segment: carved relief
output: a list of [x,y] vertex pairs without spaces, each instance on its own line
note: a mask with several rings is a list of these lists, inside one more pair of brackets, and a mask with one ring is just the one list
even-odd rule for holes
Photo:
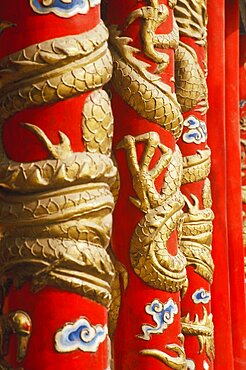
[[[152,132],[135,137],[128,135],[124,139],[116,148],[124,147],[126,151],[129,169],[131,173],[133,181],[133,187],[138,198],[130,198],[133,204],[141,210],[145,214],[138,224],[131,239],[130,254],[131,263],[134,270],[137,275],[150,286],[172,292],[176,292],[186,286],[186,261],[184,256],[179,250],[175,256],[171,255],[168,251],[166,244],[172,232],[177,229],[180,233],[182,217],[183,198],[179,190],[181,179],[182,160],[180,152],[177,146],[174,153],[167,147],[160,142],[159,134]],[[161,193],[158,193],[153,182],[166,167],[167,169]],[[136,145],[140,142],[145,143],[145,150],[139,164],[136,151]],[[149,168],[151,160],[157,148],[161,151],[162,156],[153,168]]]
[[33,106],[43,104],[52,103],[81,94],[86,91],[101,87],[110,79],[112,72],[112,61],[107,46],[108,31],[102,22],[90,31],[80,34],[82,35],[68,36],[46,41],[26,48],[0,60],[0,75],[1,79],[0,90],[0,114],[2,122],[18,111]]
[[190,321],[190,315],[188,314],[181,319],[182,325],[182,330],[183,334],[188,335],[192,335],[197,336],[198,341],[200,346],[200,354],[205,350],[207,355],[210,360],[214,358],[215,354],[214,343],[214,327],[212,319],[212,315],[210,312],[209,316],[205,307],[203,307],[203,317],[200,321],[197,314],[194,321]]
[[3,189],[0,195],[0,217],[3,236],[0,242],[0,259],[1,263],[0,276],[3,282],[7,276],[18,288],[26,281],[31,281],[34,292],[41,289],[48,284],[86,296],[108,307],[111,301],[111,282],[114,276],[114,267],[106,250],[109,244],[112,225],[112,211],[114,207],[114,198],[110,189],[116,178],[116,169],[110,157],[112,134],[112,114],[107,93],[99,89],[110,79],[112,68],[111,58],[107,46],[108,31],[101,22],[96,28],[81,35],[63,37],[30,46],[1,60],[0,110],[2,123],[18,111],[31,106],[51,103],[78,95],[89,90],[96,89],[87,99],[83,112],[81,140],[85,140],[86,153],[72,153],[69,137],[60,131],[60,144],[54,145],[43,131],[33,124],[25,123],[24,127],[32,132],[43,144],[49,153],[49,159],[27,163],[21,163],[10,160],[1,145],[0,184]]
[[181,345],[175,344],[169,344],[165,346],[167,350],[175,352],[177,356],[173,357],[166,353],[162,351],[155,349],[146,349],[139,352],[143,355],[145,355],[150,356],[158,360],[169,367],[171,369],[180,370],[184,370],[187,368],[186,365],[186,361],[185,352],[183,347],[184,341],[183,335],[181,334],[180,333],[179,338]]
[[31,335],[32,329],[32,324],[31,319],[27,313],[23,311],[19,310],[0,316],[0,357],[1,355],[0,364],[0,368],[5,370],[12,369],[4,360],[4,357],[8,354],[10,338],[12,334],[17,336],[17,352],[16,359],[18,363],[23,361],[26,355],[27,351],[28,343]]
[[181,248],[187,260],[187,265],[192,265],[197,273],[209,282],[212,283],[213,278],[214,264],[211,256],[212,230],[213,229],[212,222],[214,216],[212,211],[210,208],[200,209],[198,198],[191,194],[194,204],[192,204],[185,196],[185,200],[188,208],[188,212],[184,214],[184,219],[182,231]]
[[156,74],[149,72],[150,64],[139,59],[135,55],[141,52],[141,50],[128,44],[134,40],[123,35],[121,31],[115,26],[110,26],[110,38],[111,50],[114,62],[114,70],[112,80],[115,89],[128,104],[143,117],[161,126],[172,133],[176,140],[181,135],[183,118],[180,111],[180,107],[176,99],[176,95],[171,92],[171,87],[161,81],[161,77],[156,75],[164,70],[169,62],[169,57],[165,52],[156,50],[156,48],[162,49],[173,48],[177,48],[178,44],[178,31],[176,26],[170,34],[156,34],[156,28],[166,20],[168,16],[168,11],[165,5],[159,5],[159,1],[150,1],[150,5],[136,10],[129,17],[126,22],[126,29],[136,18],[141,17],[142,21],[141,26],[141,36],[144,55],[157,64]]

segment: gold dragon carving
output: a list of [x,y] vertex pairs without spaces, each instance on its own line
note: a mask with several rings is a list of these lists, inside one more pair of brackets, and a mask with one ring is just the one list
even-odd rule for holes
[[166,353],[162,351],[155,349],[146,349],[139,352],[143,355],[150,356],[158,360],[162,363],[166,365],[171,369],[178,370],[185,370],[187,369],[186,362],[186,358],[184,349],[183,344],[184,346],[184,337],[181,333],[178,337],[181,343],[181,345],[176,344],[172,344],[166,345],[166,349],[170,351],[174,351],[177,355],[176,357],[173,357]]
[[[211,254],[212,246],[212,233],[213,227],[212,223],[214,216],[211,209],[212,203],[210,182],[208,176],[210,172],[211,160],[210,161],[211,153],[207,145],[206,148],[201,150],[197,150],[196,154],[190,155],[183,158],[183,174],[182,183],[183,185],[200,181],[204,181],[202,193],[202,202],[201,206],[198,199],[194,194],[190,194],[190,199],[184,196],[186,207],[186,213],[184,213],[181,242],[180,247],[187,260],[187,266],[194,266],[194,271],[210,283],[213,279],[214,265]],[[208,108],[208,95],[206,81],[207,73],[206,69],[207,5],[207,0],[178,0],[177,4],[174,10],[175,18],[179,28],[179,35],[193,39],[198,49],[201,48],[205,49],[205,58],[203,67],[200,65],[195,51],[192,47],[180,41],[179,47],[176,52],[175,76],[176,80],[176,88],[177,98],[184,112],[188,111],[192,109],[204,115]],[[212,318],[212,314],[208,314],[206,308],[203,306],[203,317],[200,321],[197,314],[194,321],[190,320],[190,314],[181,319],[183,334],[196,336],[200,346],[200,353],[206,350],[206,354],[211,361],[214,357],[214,330]]]
[[[208,95],[206,81],[206,65],[204,65],[205,69],[205,73],[199,64],[197,56],[193,48],[180,41],[175,53],[175,83],[177,98],[184,112],[188,111],[196,106],[195,111],[205,114],[208,108]],[[206,46],[207,30],[207,0],[193,0],[189,1],[185,0],[178,0],[174,10],[175,18],[178,25],[180,35],[195,39],[196,44],[202,47]]]
[[211,255],[212,245],[211,247],[212,239],[212,232],[213,228],[212,221],[214,217],[213,213],[210,207],[208,208],[200,209],[197,197],[191,194],[194,204],[193,204],[184,196],[188,208],[188,212],[184,213],[184,217],[182,231],[182,236],[180,244],[181,249],[186,257],[187,261],[187,265],[191,265],[194,266],[195,271],[210,283],[212,283],[213,278],[214,264]]
[[133,40],[125,35],[114,24],[110,28],[110,42],[114,65],[114,70],[112,80],[113,86],[123,99],[137,112],[143,117],[171,132],[176,140],[182,134],[183,120],[179,105],[177,101],[176,96],[168,85],[163,82],[158,74],[164,70],[169,62],[169,58],[167,54],[156,50],[156,48],[161,49],[174,48],[178,47],[178,30],[176,26],[170,34],[156,34],[156,30],[167,18],[169,14],[168,8],[163,4],[159,5],[159,1],[150,1],[150,5],[135,10],[126,20],[125,29],[137,18],[141,18],[141,28],[140,32],[142,41],[144,55],[157,64],[157,68],[154,74],[148,70],[150,64],[141,60],[136,57],[141,50],[130,45]]
[[206,309],[207,308],[203,307],[203,317],[200,321],[197,314],[194,321],[190,320],[190,316],[189,313],[181,319],[182,326],[182,330],[183,334],[187,335],[196,336],[198,340],[200,348],[199,354],[205,350],[207,355],[210,360],[215,357],[214,338],[214,327],[212,317],[212,313],[208,314]]
[[19,163],[8,158],[3,147],[0,148],[0,185],[2,189],[0,195],[0,213],[2,237],[0,242],[1,280],[10,279],[19,288],[26,280],[31,281],[34,292],[48,284],[83,295],[108,307],[111,301],[111,283],[114,277],[114,267],[106,250],[110,240],[114,199],[111,190],[116,178],[116,169],[110,157],[111,153],[112,130],[113,122],[109,98],[102,87],[111,78],[112,62],[107,46],[108,31],[102,22],[96,28],[81,35],[69,36],[52,40],[28,47],[1,60],[0,65],[1,84],[0,89],[0,102],[1,124],[18,111],[32,106],[52,103],[75,96],[87,91],[94,90],[86,99],[81,124],[86,151],[76,153],[72,151],[69,138],[60,131],[60,144],[54,145],[43,130],[30,123],[23,123],[24,127],[32,132],[43,144],[49,152],[49,159],[27,163]]
[[[182,170],[182,159],[181,154],[177,146],[174,152],[160,142],[159,134],[151,132],[134,137],[130,135],[124,137],[123,141],[118,144],[117,149],[124,148],[126,152],[129,169],[133,179],[133,185],[137,198],[129,197],[133,204],[141,210],[145,214],[138,224],[131,239],[130,254],[131,263],[134,270],[137,275],[150,286],[167,291],[176,292],[182,289],[187,284],[186,271],[186,261],[183,255],[179,250],[175,256],[169,254],[166,244],[172,232],[175,230],[181,231],[182,211],[184,204],[183,198],[179,189],[181,182]],[[166,167],[167,169],[161,193],[156,190],[154,182],[155,180]],[[161,157],[155,166],[150,169],[149,166],[152,158],[157,148],[162,152]],[[139,164],[136,151],[136,145],[141,142],[145,143],[145,149]]]

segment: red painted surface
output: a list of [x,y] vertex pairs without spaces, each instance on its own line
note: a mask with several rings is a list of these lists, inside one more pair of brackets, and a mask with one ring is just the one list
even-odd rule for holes
[[45,159],[47,158],[49,154],[43,143],[27,128],[23,126],[23,123],[30,123],[42,129],[54,145],[60,142],[59,130],[70,138],[71,147],[74,152],[79,152],[83,151],[84,147],[82,139],[82,115],[83,107],[86,97],[91,93],[86,93],[78,97],[59,102],[55,104],[30,108],[17,113],[5,122],[3,128],[3,137],[4,147],[9,158],[16,161],[21,162],[35,161]]
[[[144,215],[129,201],[129,196],[136,196],[132,187],[132,180],[127,163],[124,149],[120,149],[115,151],[119,171],[121,178],[120,184],[121,184],[119,197],[114,212],[114,223],[112,239],[113,248],[117,259],[124,264],[128,272],[129,283],[125,292],[122,292],[122,301],[118,323],[114,338],[114,351],[115,369],[120,370],[131,369],[131,366],[136,366],[140,369],[163,369],[167,367],[157,360],[153,358],[141,355],[138,351],[148,348],[155,348],[167,352],[174,357],[175,354],[166,350],[164,345],[172,343],[181,343],[177,340],[177,336],[180,332],[180,326],[179,315],[175,315],[175,322],[166,329],[163,334],[153,335],[150,341],[145,341],[136,337],[138,334],[142,334],[141,326],[146,323],[156,326],[151,316],[145,312],[145,305],[157,298],[164,304],[170,296],[179,306],[179,293],[172,294],[160,291],[150,287],[136,276],[130,264],[129,253],[129,248],[132,235],[137,224]],[[126,104],[121,99],[118,95],[114,94],[112,105],[114,111],[123,112],[124,114],[115,115],[115,123],[114,146],[127,134],[135,136],[144,133],[152,131],[158,132],[161,138],[161,142],[173,148],[174,143],[170,133],[143,119]],[[171,253],[177,249],[177,238],[174,234],[167,243]],[[161,175],[156,184],[160,190],[162,182]],[[154,158],[155,163],[158,157]]]
[[[239,77],[239,87],[240,95],[239,93],[240,105],[240,120],[246,117],[246,35],[244,34],[245,35],[240,35],[240,54]],[[242,185],[245,186],[246,184],[246,171],[245,173],[246,165],[246,146],[241,144],[242,158],[242,164],[245,168],[242,168]],[[241,129],[240,134],[241,139],[245,140],[246,138],[246,130]],[[243,213],[244,211],[243,218],[243,219],[245,223],[246,215],[246,203],[242,203]],[[244,256],[246,256],[246,243],[244,240]]]
[[14,367],[22,366],[26,369],[44,370],[66,369],[77,370],[84,367],[89,370],[101,369],[105,370],[108,365],[108,344],[107,339],[99,345],[98,351],[95,353],[84,352],[77,350],[70,353],[57,353],[54,346],[54,337],[57,331],[63,328],[65,323],[71,323],[77,320],[81,317],[85,317],[92,325],[100,324],[104,326],[107,322],[107,309],[97,303],[75,294],[48,287],[37,293],[33,294],[28,284],[27,284],[20,290],[11,289],[8,297],[7,306],[8,312],[16,311],[21,309],[28,313],[32,321],[32,331],[27,350],[27,354],[23,362],[19,365],[15,360],[17,349],[16,336],[12,335],[9,356],[9,362]]
[[[187,273],[189,284],[188,289],[181,303],[182,317],[187,315],[189,312],[190,320],[194,321],[198,317],[201,321],[204,314],[203,307],[206,308],[208,314],[211,314],[211,300],[206,304],[200,303],[196,304],[192,299],[192,296],[195,291],[202,288],[209,293],[211,289],[209,282],[195,272],[193,266],[187,266]],[[208,357],[206,351],[206,344],[203,350],[196,350],[197,346],[199,348],[198,340],[197,336],[192,338],[189,336],[185,336],[185,350],[187,358],[193,360],[197,369],[203,369],[205,360],[209,365],[209,369],[213,369],[213,359]],[[204,180],[196,182],[183,185],[181,188],[182,193],[188,197],[193,205],[195,200],[192,200],[191,195],[195,195],[199,202],[199,209],[203,209],[202,193],[204,184]],[[204,150],[207,145],[207,140],[198,144],[196,143],[186,143],[183,139],[183,134],[178,142],[180,148],[183,156],[193,155],[197,154],[197,150]],[[204,64],[206,59],[205,52],[205,48],[196,44],[196,40],[188,37],[181,36],[180,40],[191,47],[196,53],[200,67],[204,70]],[[199,109],[199,104],[192,109],[183,114],[184,120],[192,116],[201,121],[207,123],[207,117],[196,110]],[[185,126],[183,133],[184,133],[188,130]],[[185,208],[185,212],[187,212],[188,208]]]
[[245,369],[246,363],[246,320],[244,270],[244,259],[242,235],[242,213],[241,190],[241,155],[240,151],[239,100],[239,19],[237,15],[239,14],[239,2],[235,0],[233,4],[228,0],[226,0],[225,15],[226,13],[225,46],[226,57],[225,61],[226,83],[225,95],[226,103],[225,111],[226,115],[226,143],[227,167],[226,171],[227,177],[227,213],[228,231],[230,286],[232,329],[234,360],[235,369],[241,370]]
[[[16,364],[16,337],[12,335],[8,360],[12,366],[22,366],[27,370],[46,370],[63,369],[76,370],[80,368],[91,370],[100,369],[105,370],[108,366],[108,343],[107,339],[100,345],[97,353],[88,353],[77,350],[69,353],[57,353],[54,346],[54,336],[57,330],[61,329],[66,323],[75,321],[84,316],[93,325],[98,324],[107,325],[107,312],[106,308],[79,295],[47,287],[35,295],[26,285],[19,290],[11,289],[5,303],[4,312],[8,313],[17,309],[26,311],[32,319],[32,332],[30,341],[28,345],[27,356],[21,364]],[[76,152],[84,151],[81,127],[83,106],[85,100],[89,93],[85,93],[81,96],[54,104],[27,109],[18,113],[5,122],[3,132],[3,142],[8,156],[15,161],[35,161],[47,158],[49,154],[37,137],[21,124],[28,122],[34,124],[42,129],[53,143],[57,145],[60,141],[59,131],[65,133],[70,139],[72,150]],[[94,28],[100,22],[100,7],[96,6],[85,15],[78,15],[65,19],[52,14],[46,15],[38,15],[32,11],[28,1],[19,1],[11,0],[6,4],[0,5],[2,20],[13,22],[17,26],[6,29],[0,37],[0,58],[32,44],[59,37],[82,33]]]
[[209,19],[208,28],[208,68],[209,72],[208,76],[209,108],[207,115],[208,137],[208,143],[212,151],[210,176],[213,196],[213,209],[215,216],[213,223],[213,249],[212,253],[215,266],[214,277],[214,281],[211,287],[212,295],[212,306],[213,318],[215,329],[215,344],[216,356],[214,366],[216,370],[234,370],[232,342],[232,327],[230,305],[229,265],[227,228],[226,173],[226,157],[225,128],[225,33],[224,0],[220,0],[215,3],[208,2],[208,15]]
[[[113,145],[120,175],[120,192],[114,213],[114,223],[112,239],[112,246],[117,259],[127,267],[129,282],[126,291],[122,292],[122,301],[119,318],[114,337],[114,354],[115,368],[119,370],[132,369],[136,367],[142,370],[149,369],[169,369],[166,365],[153,357],[141,355],[140,351],[144,349],[158,349],[176,358],[175,352],[167,350],[165,345],[174,343],[181,344],[177,336],[181,333],[180,320],[180,312],[174,318],[174,322],[162,334],[152,335],[150,340],[146,341],[137,337],[138,334],[142,334],[142,325],[148,323],[156,327],[155,323],[150,315],[145,312],[146,305],[157,298],[164,304],[171,297],[179,307],[180,293],[169,293],[152,288],[142,281],[134,272],[130,262],[129,248],[132,235],[137,224],[144,215],[129,201],[129,196],[136,196],[132,186],[132,179],[127,162],[125,149],[116,149],[117,144],[127,135],[135,136],[153,131],[158,132],[162,143],[173,149],[175,142],[171,134],[160,127],[142,118],[113,91],[112,105],[115,119],[115,124]],[[120,29],[124,29],[124,23],[127,17],[133,10],[142,6],[146,6],[146,2],[141,1],[137,2],[125,1],[120,2],[112,0],[108,12],[109,23],[120,25]],[[125,30],[124,34],[133,39],[132,45],[142,48],[139,34],[141,21],[137,20]],[[161,75],[162,80],[173,88],[173,81],[169,81],[174,73],[173,50],[165,50],[170,57],[170,64]],[[177,254],[177,234],[173,233],[167,244],[170,253]],[[158,28],[158,33],[169,33],[172,29],[172,16]],[[155,69],[156,65],[141,53],[136,56],[152,65],[151,72]],[[157,188],[160,191],[165,174],[161,174],[155,183]],[[144,144],[137,144],[138,159],[140,160]],[[150,165],[153,166],[161,154],[157,152]],[[116,13],[116,8],[121,10]],[[165,3],[163,0],[158,3]]]
[[70,18],[62,18],[52,14],[41,15],[34,12],[31,8],[28,1],[23,1],[9,0],[8,3],[1,6],[1,20],[12,22],[15,26],[7,29],[3,32],[0,38],[0,58],[24,48],[30,45],[47,40],[60,37],[82,33],[88,31],[93,28],[99,23],[100,17],[100,11],[99,6],[90,9],[90,11],[85,15],[76,15]]

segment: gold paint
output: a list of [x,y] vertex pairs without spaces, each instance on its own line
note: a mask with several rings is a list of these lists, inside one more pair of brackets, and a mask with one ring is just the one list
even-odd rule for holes
[[115,275],[112,284],[111,289],[112,287],[112,300],[108,315],[109,315],[109,325],[108,323],[109,330],[109,334],[111,338],[113,337],[117,324],[121,303],[121,286],[125,292],[126,288],[127,290],[128,282],[128,273],[124,265],[117,260],[114,256],[112,251],[111,250],[110,255],[111,259],[113,263],[115,270]]
[[[2,191],[0,195],[0,219],[4,234],[0,242],[0,259],[1,263],[0,274],[3,279],[5,275],[12,280],[17,287],[27,280],[32,281],[35,292],[48,284],[84,295],[101,303],[108,306],[111,298],[111,289],[110,285],[114,275],[114,269],[106,250],[110,239],[114,201],[109,185],[114,179],[116,172],[111,160],[106,156],[101,154],[79,153],[71,152],[70,142],[67,136],[60,132],[61,143],[54,146],[41,129],[33,125],[25,124],[45,145],[53,159],[34,163],[16,164],[9,167],[6,172],[11,174],[11,168],[15,169],[10,185],[16,190],[17,186],[23,192],[30,192],[29,194],[11,193]],[[48,171],[47,176],[39,169],[43,166]],[[87,161],[74,162],[75,158],[86,159],[87,154]],[[18,170],[27,177],[20,179]],[[111,161],[111,166],[105,167],[105,161]],[[31,186],[26,190],[26,183]],[[6,187],[6,176],[3,181]]]
[[[99,91],[98,95],[103,98],[100,105],[97,97],[91,103],[90,108],[97,111],[97,130],[108,130],[108,140],[100,141],[101,148],[107,155],[97,152],[72,153],[69,138],[60,131],[60,144],[54,145],[41,129],[25,122],[24,126],[36,135],[49,151],[50,155],[49,159],[32,163],[20,163],[9,160],[1,147],[0,186],[14,193],[0,191],[0,213],[2,232],[0,259],[1,263],[0,274],[2,279],[6,276],[12,280],[16,286],[20,286],[27,280],[31,281],[35,292],[48,284],[86,296],[108,306],[111,298],[111,281],[114,275],[114,268],[106,251],[110,239],[114,201],[110,188],[114,183],[117,171],[109,157],[111,147],[112,115],[108,125],[105,115],[110,113],[109,103],[104,93]],[[93,88],[98,88],[110,78],[110,61],[106,47],[107,29],[101,24],[93,30],[83,35],[52,40],[29,47],[8,57],[1,61],[2,73],[1,98],[2,122],[17,111],[34,104],[50,103],[59,99],[68,98]],[[13,110],[11,104],[12,96],[18,108]],[[87,136],[88,151],[93,146]],[[45,79],[49,73],[53,76],[49,80]],[[105,68],[106,58],[109,65]],[[39,82],[43,88],[37,88]],[[85,107],[85,116],[88,112]],[[9,104],[5,105],[7,98]]]
[[215,357],[214,338],[214,327],[212,317],[213,319],[212,312],[208,315],[207,311],[205,307],[203,307],[203,317],[200,321],[197,314],[195,318],[194,322],[190,320],[190,314],[188,313],[185,317],[181,318],[182,328],[182,333],[187,336],[197,336],[198,341],[199,343],[200,349],[199,353],[201,353],[205,350],[208,357],[211,361]]
[[[180,42],[175,54],[175,65],[176,91],[178,102],[180,103],[183,112],[189,111],[196,106],[195,111],[205,114],[208,109],[208,94],[206,82],[207,73],[206,60],[203,61],[204,65],[203,64],[204,72],[199,64],[196,52],[192,47],[182,42]],[[207,0],[178,0],[177,4],[174,10],[175,18],[179,28],[179,32],[180,36],[192,38],[199,46],[206,48],[207,42]]]
[[183,158],[183,171],[182,184],[185,184],[194,182],[202,180],[205,180],[209,174],[210,170],[211,162],[210,156],[211,158],[211,152],[208,146],[206,149],[202,150],[197,150],[196,154],[184,157]]
[[150,6],[146,6],[137,9],[132,12],[129,16],[126,21],[126,28],[137,19],[140,18],[142,19],[141,30],[140,32],[143,46],[143,51],[146,56],[158,64],[156,73],[160,73],[166,68],[169,63],[169,56],[162,52],[156,51],[158,50],[154,49],[160,47],[160,43],[156,34],[156,31],[159,26],[166,21],[169,15],[168,7],[163,4],[159,5],[159,0],[150,0]]
[[198,105],[194,110],[204,114],[208,111],[208,92],[207,88],[205,75],[200,66],[198,62],[197,56],[195,52],[191,47],[180,41],[178,47],[175,52],[175,89],[178,101],[181,106],[183,112],[189,111]]
[[212,283],[213,278],[214,264],[211,256],[212,230],[213,228],[212,221],[214,217],[212,210],[209,208],[199,209],[199,201],[195,195],[191,194],[194,204],[193,204],[184,196],[188,208],[188,212],[184,213],[184,217],[182,231],[182,235],[180,245],[181,249],[187,260],[187,265],[193,265],[196,272],[210,283]]
[[181,335],[180,333],[179,338],[182,344],[182,346],[181,346],[177,344],[172,344],[166,345],[166,349],[167,349],[176,353],[178,355],[175,357],[173,357],[166,353],[162,351],[155,349],[147,349],[140,351],[141,354],[153,357],[169,367],[169,368],[177,370],[185,370],[187,369],[186,362],[186,358],[183,343],[184,342],[182,333]]
[[[122,98],[126,102],[143,117],[161,126],[172,133],[176,140],[182,134],[183,120],[179,105],[175,94],[171,92],[171,87],[161,81],[161,77],[148,71],[149,66],[151,65],[136,58],[134,55],[142,51],[128,44],[133,41],[130,37],[123,36],[116,26],[110,26],[110,38],[111,50],[114,62],[114,69],[112,81],[115,88]],[[178,32],[176,26],[170,34],[166,35],[156,35],[154,24],[156,25],[157,20],[152,20],[148,12],[155,14],[156,8],[149,5],[145,11],[138,9],[133,18],[141,13],[144,18],[143,24],[141,32],[143,43],[143,50],[149,58],[158,64],[156,73],[167,66],[168,60],[164,61],[164,54],[156,51],[155,46],[159,48],[176,48],[178,45]],[[152,41],[149,43],[146,38],[148,34]],[[133,21],[131,17],[127,22]]]
[[[126,152],[129,169],[133,179],[133,187],[138,198],[129,197],[133,204],[141,210],[145,214],[138,224],[131,239],[130,256],[132,266],[136,274],[144,281],[151,286],[160,289],[172,292],[179,291],[186,283],[186,261],[183,255],[179,250],[175,256],[171,255],[168,251],[166,244],[172,232],[177,229],[180,233],[182,218],[183,199],[179,189],[181,181],[182,163],[181,154],[177,146],[174,153],[167,147],[160,142],[159,134],[151,132],[134,137],[129,135],[124,137],[123,141],[119,144],[117,148],[125,148]],[[156,178],[160,175],[165,168],[167,169],[161,193],[157,192],[154,182]],[[153,168],[149,168],[151,160],[157,149],[161,150],[162,156]],[[138,143],[145,143],[145,148],[139,164],[137,157],[136,148]]]
[[17,362],[21,362],[25,357],[27,352],[27,348],[31,333],[32,327],[32,323],[30,318],[28,314],[23,311],[19,310],[0,316],[0,352],[2,364],[3,368],[10,369],[8,365],[5,363],[4,358],[8,354],[8,350],[10,338],[13,334],[17,336],[17,354],[16,358]]
[[4,58],[0,62],[0,75],[1,79],[0,88],[0,109],[1,123],[20,110],[33,106],[55,102],[79,95],[84,92],[100,87],[106,83],[111,78],[112,68],[112,60],[107,47],[108,31],[102,22],[92,30],[80,35],[68,36],[47,41],[34,45],[28,47]]
[[207,12],[207,0],[178,0],[174,10],[175,17],[179,27],[180,33],[183,36],[189,37],[195,39],[197,44],[201,46],[205,46],[207,42],[207,23],[208,19]]
[[207,177],[204,182],[203,190],[202,191],[203,207],[206,208],[211,208],[212,206],[211,186],[210,181]]
[[92,153],[99,153],[107,155],[111,155],[111,151],[113,132],[113,116],[111,108],[110,100],[107,94],[104,90],[96,90],[89,95],[86,100],[84,106],[83,113],[82,126],[83,138],[85,145],[86,151]]

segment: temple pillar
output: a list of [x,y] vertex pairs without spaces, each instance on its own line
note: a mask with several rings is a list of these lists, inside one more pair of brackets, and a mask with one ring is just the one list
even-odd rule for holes
[[115,294],[115,303],[113,307],[112,336],[114,343],[114,363],[117,370],[132,368],[147,369],[184,369],[186,365],[180,319],[180,293],[186,286],[185,258],[178,248],[178,240],[181,230],[182,210],[184,203],[180,190],[182,167],[181,153],[176,143],[182,132],[183,120],[174,92],[174,51],[178,45],[178,31],[173,19],[173,1],[120,1],[112,0],[108,2],[107,20],[110,32],[110,46],[114,62],[114,71],[112,81],[112,106],[114,111],[115,123],[113,146],[120,177],[120,191],[114,214],[114,223],[112,239],[112,247],[118,263],[118,272],[121,284]]
[[116,169],[110,157],[113,122],[109,97],[102,87],[111,79],[112,61],[107,45],[108,31],[100,19],[100,1],[94,0],[81,2],[33,0],[22,2],[13,0],[1,5],[0,66],[1,83],[0,88],[1,145],[0,150],[0,217],[1,221],[0,270],[2,293],[1,310],[1,369],[20,368],[27,370],[74,369],[82,368],[104,370],[110,366],[110,345],[108,335],[108,308],[111,302],[111,283],[114,276],[114,267],[106,250],[110,241],[114,200],[111,190],[116,177]]

